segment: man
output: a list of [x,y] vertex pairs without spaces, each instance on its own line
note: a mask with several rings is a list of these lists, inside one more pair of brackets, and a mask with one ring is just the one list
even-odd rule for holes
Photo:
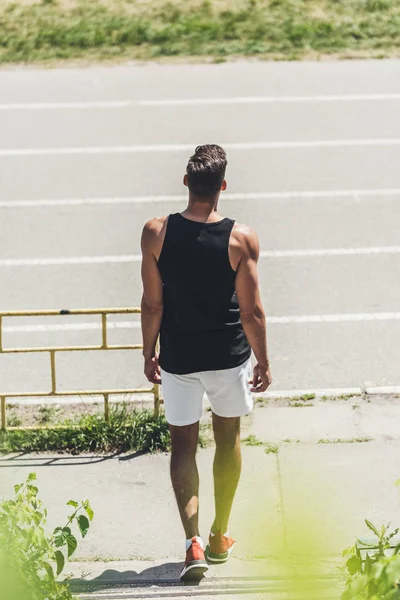
[[[188,207],[182,212],[149,221],[144,227],[142,237],[142,273],[143,285],[142,314],[143,350],[147,380],[156,384],[162,382],[165,411],[171,434],[171,478],[186,538],[186,560],[181,575],[182,580],[200,578],[208,568],[208,562],[226,562],[235,542],[229,537],[228,522],[241,468],[240,433],[240,418],[252,410],[252,393],[264,392],[271,383],[266,336],[266,320],[259,294],[257,268],[259,245],[256,234],[248,227],[221,216],[217,209],[220,193],[226,189],[225,172],[227,163],[225,151],[215,144],[197,147],[187,166],[184,183],[189,189]],[[210,531],[209,544],[205,550],[198,528],[198,494],[199,480],[195,457],[198,443],[199,423],[202,413],[202,399],[206,391],[211,407],[216,450],[213,467],[215,500],[215,519]],[[257,360],[251,381],[251,348]],[[160,333],[160,356],[156,351],[156,343]]]

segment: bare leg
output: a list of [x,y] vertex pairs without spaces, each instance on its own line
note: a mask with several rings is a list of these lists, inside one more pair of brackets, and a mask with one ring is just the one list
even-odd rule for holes
[[171,479],[187,540],[199,535],[198,522],[198,511],[199,503],[198,498],[199,482],[199,478],[196,461],[196,455],[198,440],[199,424],[198,422],[192,425],[179,427],[170,425],[172,451],[171,449],[171,461],[170,465]]
[[213,424],[216,449],[213,467],[214,479],[215,507],[215,520],[212,527],[212,532],[215,533],[219,531],[223,534],[228,531],[228,523],[235,493],[240,476],[241,470],[240,427],[240,418],[226,418],[217,416],[213,412]]

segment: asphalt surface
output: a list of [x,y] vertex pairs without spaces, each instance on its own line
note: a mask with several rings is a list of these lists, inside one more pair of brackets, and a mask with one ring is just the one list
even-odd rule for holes
[[[260,261],[261,292],[269,318],[269,339],[275,390],[399,384],[400,334],[400,61],[354,61],[317,63],[239,63],[223,65],[135,66],[48,70],[8,69],[0,72],[0,310],[134,306],[141,301],[139,245],[142,223],[154,216],[183,209],[185,191],[182,181],[186,160],[198,143],[214,142],[228,145],[228,191],[221,201],[221,211],[256,228],[264,255]],[[144,386],[139,355],[105,356],[60,357],[60,387],[64,389],[107,387]],[[69,320],[84,327],[61,331],[48,329],[49,324],[67,324],[65,320],[6,320],[4,346],[30,346],[50,344],[97,343],[101,331],[84,328],[91,318]],[[48,357],[0,356],[1,392],[39,390],[49,388]],[[140,341],[140,332],[132,317],[125,328],[110,330],[110,341],[127,343]],[[31,330],[33,323],[45,325],[44,331]]]

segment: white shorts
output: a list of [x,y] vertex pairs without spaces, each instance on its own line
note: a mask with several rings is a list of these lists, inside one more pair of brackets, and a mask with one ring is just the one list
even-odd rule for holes
[[213,412],[218,416],[225,417],[240,417],[249,413],[253,407],[253,400],[248,381],[251,376],[251,359],[238,367],[222,370],[200,372],[182,375],[172,374],[161,369],[162,391],[167,422],[175,426],[184,426],[193,424],[199,421],[202,415],[203,396],[206,393]]

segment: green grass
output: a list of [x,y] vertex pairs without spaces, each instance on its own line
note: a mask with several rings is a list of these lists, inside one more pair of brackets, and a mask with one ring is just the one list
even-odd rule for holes
[[57,425],[63,425],[63,429],[50,426],[43,429],[21,430],[10,430],[0,435],[0,453],[14,452],[53,451],[77,454],[87,452],[98,452],[105,453],[116,452],[169,450],[170,438],[168,426],[164,416],[155,419],[150,411],[130,409],[123,404],[112,409],[110,413],[110,419],[107,423],[102,415],[91,415],[80,418],[77,422],[65,421]]
[[265,453],[268,454],[276,454],[279,452],[279,448],[278,445],[274,444],[266,443],[265,446]]
[[279,449],[279,447],[275,444],[271,444],[267,442],[264,442],[258,439],[255,435],[251,434],[242,440],[242,443],[247,446],[264,446],[265,448],[265,453],[267,454],[274,453],[274,454],[278,453]]
[[373,441],[373,438],[369,437],[362,437],[362,438],[340,439],[342,438],[332,439],[320,439],[317,444],[348,444],[361,443],[365,443]]
[[296,59],[308,56],[315,57],[326,54],[345,56],[383,56],[399,54],[400,40],[400,3],[394,0],[238,0],[229,2],[225,0],[187,0],[183,2],[159,0],[144,2],[133,0],[110,0],[106,3],[99,0],[44,0],[31,4],[0,0],[0,63],[13,63],[79,58],[97,59],[117,57],[147,59],[178,56],[213,57],[215,63],[229,56],[253,56]]
[[322,396],[321,400],[324,402],[327,401],[336,401],[340,400],[347,401],[352,398],[355,397],[357,397],[357,394],[341,394],[343,395],[333,396]]
[[242,442],[243,444],[247,446],[262,446],[263,444],[263,442],[256,437],[256,436],[252,434],[243,439]]

